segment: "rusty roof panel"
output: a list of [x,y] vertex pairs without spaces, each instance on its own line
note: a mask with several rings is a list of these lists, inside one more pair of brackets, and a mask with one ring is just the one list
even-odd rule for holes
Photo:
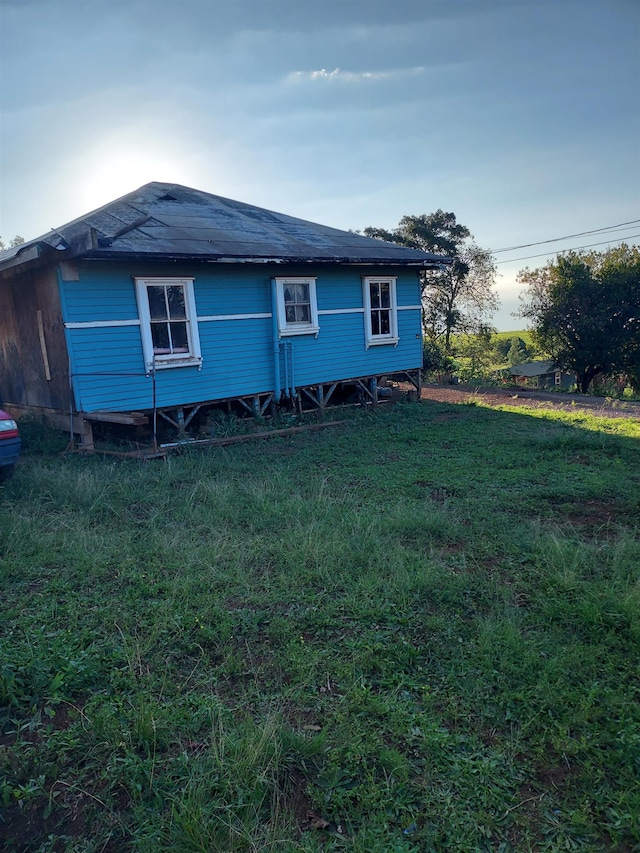
[[[390,264],[430,265],[451,262],[446,258],[307,221],[179,185],[152,182],[27,244],[64,250],[64,257],[124,258],[128,256],[147,257],[180,257],[212,260],[229,258],[242,259],[272,258],[284,261],[311,260],[356,263],[372,261]],[[4,263],[19,263],[17,251],[11,250],[0,254],[0,270]]]

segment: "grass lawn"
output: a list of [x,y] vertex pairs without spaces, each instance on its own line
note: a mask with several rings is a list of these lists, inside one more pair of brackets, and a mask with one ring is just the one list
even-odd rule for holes
[[531,330],[517,330],[519,331],[498,332],[492,335],[492,340],[495,341],[503,339],[510,339],[513,337],[520,337],[528,347],[533,345]]
[[418,403],[349,414],[343,425],[317,432],[146,462],[27,453],[13,479],[0,487],[0,848],[9,851],[223,851],[353,851],[357,853],[440,853],[444,851],[638,851],[640,845],[640,422],[573,414]]

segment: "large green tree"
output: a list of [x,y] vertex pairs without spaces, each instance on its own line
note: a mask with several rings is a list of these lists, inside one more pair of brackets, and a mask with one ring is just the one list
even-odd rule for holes
[[438,209],[435,213],[416,216],[404,216],[394,230],[371,227],[364,228],[364,235],[433,253],[445,255],[453,259],[453,263],[440,269],[425,271],[422,275],[422,294],[423,326],[428,339],[441,343],[446,354],[451,352],[452,336],[457,333],[475,334],[486,325],[500,303],[493,288],[496,270],[491,253],[477,246],[469,229],[457,222],[455,214]]
[[624,244],[604,252],[569,252],[535,270],[525,269],[518,274],[518,281],[525,286],[520,314],[530,321],[534,339],[561,367],[576,371],[578,390],[586,394],[594,377],[600,373],[625,372],[631,377],[640,371],[640,249]]

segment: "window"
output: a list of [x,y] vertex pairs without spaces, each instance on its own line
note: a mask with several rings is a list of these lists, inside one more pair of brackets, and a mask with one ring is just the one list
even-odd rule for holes
[[277,293],[277,302],[278,324],[280,335],[318,334],[319,330],[316,295],[316,278],[277,278],[275,281]]
[[386,277],[384,278],[363,278],[363,293],[365,313],[365,327],[367,346],[386,344],[397,344],[398,338],[396,292],[396,277]]
[[135,279],[146,369],[200,365],[202,361],[199,344],[193,288],[193,279],[175,279],[171,278],[143,279]]

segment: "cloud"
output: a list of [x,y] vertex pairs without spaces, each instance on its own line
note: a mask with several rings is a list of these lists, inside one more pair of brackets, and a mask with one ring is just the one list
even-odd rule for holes
[[314,80],[343,81],[349,83],[356,83],[391,79],[400,77],[415,76],[421,74],[425,69],[423,65],[409,68],[395,69],[387,71],[366,71],[356,72],[343,70],[337,67],[331,71],[324,69],[308,71],[293,71],[288,74],[287,79],[291,81],[308,80]]

